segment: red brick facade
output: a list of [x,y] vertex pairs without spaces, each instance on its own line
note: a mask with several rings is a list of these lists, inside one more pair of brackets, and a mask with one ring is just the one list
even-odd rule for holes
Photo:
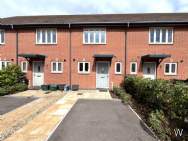
[[[157,70],[157,78],[168,79],[182,79],[184,80],[188,78],[188,50],[187,45],[188,47],[188,42],[186,41],[186,37],[188,34],[188,29],[184,28],[176,27],[174,27],[173,33],[173,37],[174,39],[173,44],[167,44],[161,45],[157,44],[151,45],[153,44],[149,44],[149,28],[145,28],[129,29],[127,32],[127,54],[126,63],[127,65],[126,74],[130,74],[130,62],[135,60],[138,64],[138,75],[141,76],[143,75],[141,59],[141,56],[147,54],[160,54],[162,53],[171,55],[171,57],[165,59],[158,65]],[[164,63],[170,63],[168,62],[173,62],[177,63],[177,75],[171,75],[173,76],[165,75],[164,72]],[[148,62],[152,62],[154,60],[148,60]]]
[[[120,85],[125,75],[130,75],[130,62],[137,62],[137,66],[138,70],[137,75],[139,76],[143,76],[143,61],[141,57],[147,54],[169,54],[172,56],[165,59],[161,59],[156,68],[156,78],[171,79],[188,79],[188,44],[187,39],[188,33],[188,29],[183,27],[173,27],[173,44],[149,44],[149,27],[141,27],[137,28],[129,27],[111,27],[107,26],[109,27],[105,27],[106,31],[106,44],[83,44],[83,33],[84,27],[79,27],[70,29],[66,27],[56,27],[57,31],[57,44],[41,44],[43,45],[36,44],[36,28],[20,28],[16,30],[13,29],[5,29],[5,44],[0,45],[0,59],[10,61],[16,64],[16,31],[18,32],[18,54],[42,54],[47,56],[44,60],[37,59],[31,60],[30,59],[28,67],[27,75],[29,82],[31,88],[33,84],[33,61],[44,61],[44,84],[78,84],[81,89],[96,89],[96,61],[108,61],[110,63],[109,70],[109,88]],[[173,62],[177,63],[177,75],[165,75],[164,72],[165,63],[169,63]],[[82,74],[78,73],[78,63],[83,61],[90,62],[90,73],[86,74]],[[51,73],[51,61],[58,61],[63,62],[63,73]],[[113,58],[110,60],[103,59],[97,60],[94,57],[95,54],[113,54]],[[115,74],[115,62],[122,62],[122,74]],[[20,63],[26,59],[22,57],[19,57],[18,61],[20,65]],[[156,62],[156,59],[149,59],[145,62]]]

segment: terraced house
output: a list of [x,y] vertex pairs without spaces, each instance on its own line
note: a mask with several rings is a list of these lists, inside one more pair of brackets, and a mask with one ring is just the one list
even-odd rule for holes
[[29,87],[41,86],[43,84],[67,84],[69,85],[78,84],[81,89],[112,88],[114,86],[120,85],[125,75],[135,75],[142,76],[146,78],[156,79],[160,78],[165,79],[188,79],[188,43],[187,39],[188,35],[188,13],[173,13],[169,14],[115,14],[93,15],[63,15],[41,16],[21,16],[4,18],[0,19],[0,70],[11,63],[16,63],[20,65],[23,72],[27,73],[29,83]]

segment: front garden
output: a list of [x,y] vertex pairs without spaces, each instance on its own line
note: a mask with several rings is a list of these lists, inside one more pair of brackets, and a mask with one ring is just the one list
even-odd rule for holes
[[1,70],[0,71],[0,96],[10,94],[14,94],[12,93],[23,91],[27,89],[27,85],[26,82],[27,82],[24,72],[23,74],[19,66],[15,65],[10,65],[5,68]]
[[[169,140],[179,140],[184,141],[188,140],[187,132],[188,130],[188,87],[183,83],[175,83],[175,84],[170,81],[164,80],[155,80],[145,79],[138,77],[130,77],[125,78],[122,88],[114,88],[113,91],[119,98],[121,98],[124,103],[129,103],[136,111],[142,118],[146,123],[156,134],[162,141]],[[183,133],[183,136],[176,136],[177,130],[179,128],[179,133]]]

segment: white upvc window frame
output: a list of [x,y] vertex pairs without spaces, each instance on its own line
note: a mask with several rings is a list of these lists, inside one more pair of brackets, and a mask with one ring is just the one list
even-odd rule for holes
[[[167,75],[177,75],[178,63],[174,62],[169,62],[171,63],[164,63],[164,74]],[[172,64],[175,64],[175,72],[173,74],[172,71]],[[169,64],[169,72],[167,74],[166,69],[166,65]]]
[[[63,73],[63,62],[59,61],[52,61],[51,64],[51,73]],[[58,70],[58,64],[61,63],[61,71]],[[56,70],[53,70],[53,64],[55,63],[56,64],[55,68],[56,66]]]
[[[104,44],[105,46],[106,42],[107,38],[106,40],[107,34],[106,36],[107,32],[106,34],[106,28],[84,28],[83,31],[83,44],[87,44],[85,45],[90,44],[94,44],[98,45],[96,44],[101,45],[99,44],[103,45]],[[95,39],[96,32],[99,32],[99,41],[97,44],[96,39],[96,37]],[[93,42],[90,41],[90,36],[91,32],[94,32]],[[88,42],[86,42],[85,37],[85,33],[88,32]],[[102,36],[101,32],[104,32],[104,42],[102,42]]]
[[[5,30],[1,29],[0,30],[0,45],[1,45],[5,44]],[[4,33],[3,36],[4,40],[2,42],[1,38],[2,40],[2,36],[1,32],[3,32]]]
[[[171,27],[150,27],[149,30],[149,44],[173,44],[174,40],[174,29]],[[159,28],[160,30],[160,39],[159,37],[160,41],[158,43],[156,40],[156,29]],[[162,42],[162,30],[166,29],[164,30],[166,30],[166,42]],[[172,40],[171,42],[168,42],[168,30],[172,30],[172,38],[171,36]],[[151,30],[154,30],[154,38],[153,36],[154,40],[153,42],[151,42]]]
[[[21,64],[21,71],[25,73],[28,71],[28,62],[26,61],[22,61]],[[26,70],[23,69],[23,64],[26,63]]]
[[[115,74],[122,74],[122,62],[115,62]],[[120,72],[117,72],[117,64],[120,64]]]
[[[80,62],[78,62],[78,67],[77,65],[78,69],[78,73],[81,74],[89,74],[90,72],[90,62],[82,61]],[[83,71],[80,71],[80,64],[83,63]],[[85,64],[88,63],[88,71],[85,70]]]
[[[130,74],[137,74],[137,62],[130,62]],[[132,72],[132,65],[135,64],[135,72]]]
[[1,60],[0,63],[0,70],[4,69],[3,68],[2,66],[3,62],[5,66],[4,68],[6,68],[10,63],[11,65],[11,61],[9,61]]
[[[50,45],[57,44],[57,29],[55,28],[38,28],[40,29],[36,29],[36,44],[40,45],[47,44],[48,45],[49,44]],[[50,31],[50,30],[53,31],[54,29],[56,38],[55,42],[53,42],[53,35],[51,31],[51,41],[51,42],[46,41],[48,40],[48,31]],[[45,42],[42,42],[42,31],[45,31]],[[38,32],[40,32],[40,40],[38,43]]]

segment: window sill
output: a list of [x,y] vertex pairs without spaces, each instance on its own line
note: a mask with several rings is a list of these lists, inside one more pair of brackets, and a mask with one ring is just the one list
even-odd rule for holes
[[83,43],[83,45],[106,45],[106,43]]
[[57,45],[57,43],[36,43],[36,45]]
[[62,72],[50,72],[53,74],[60,74],[64,72]]
[[137,73],[130,73],[130,75],[137,75]]
[[122,75],[122,73],[115,73],[115,75]]
[[89,75],[91,73],[89,72],[78,72],[78,74],[85,75]]
[[163,74],[166,76],[177,76],[177,74]]
[[173,43],[149,43],[149,45],[173,45]]

